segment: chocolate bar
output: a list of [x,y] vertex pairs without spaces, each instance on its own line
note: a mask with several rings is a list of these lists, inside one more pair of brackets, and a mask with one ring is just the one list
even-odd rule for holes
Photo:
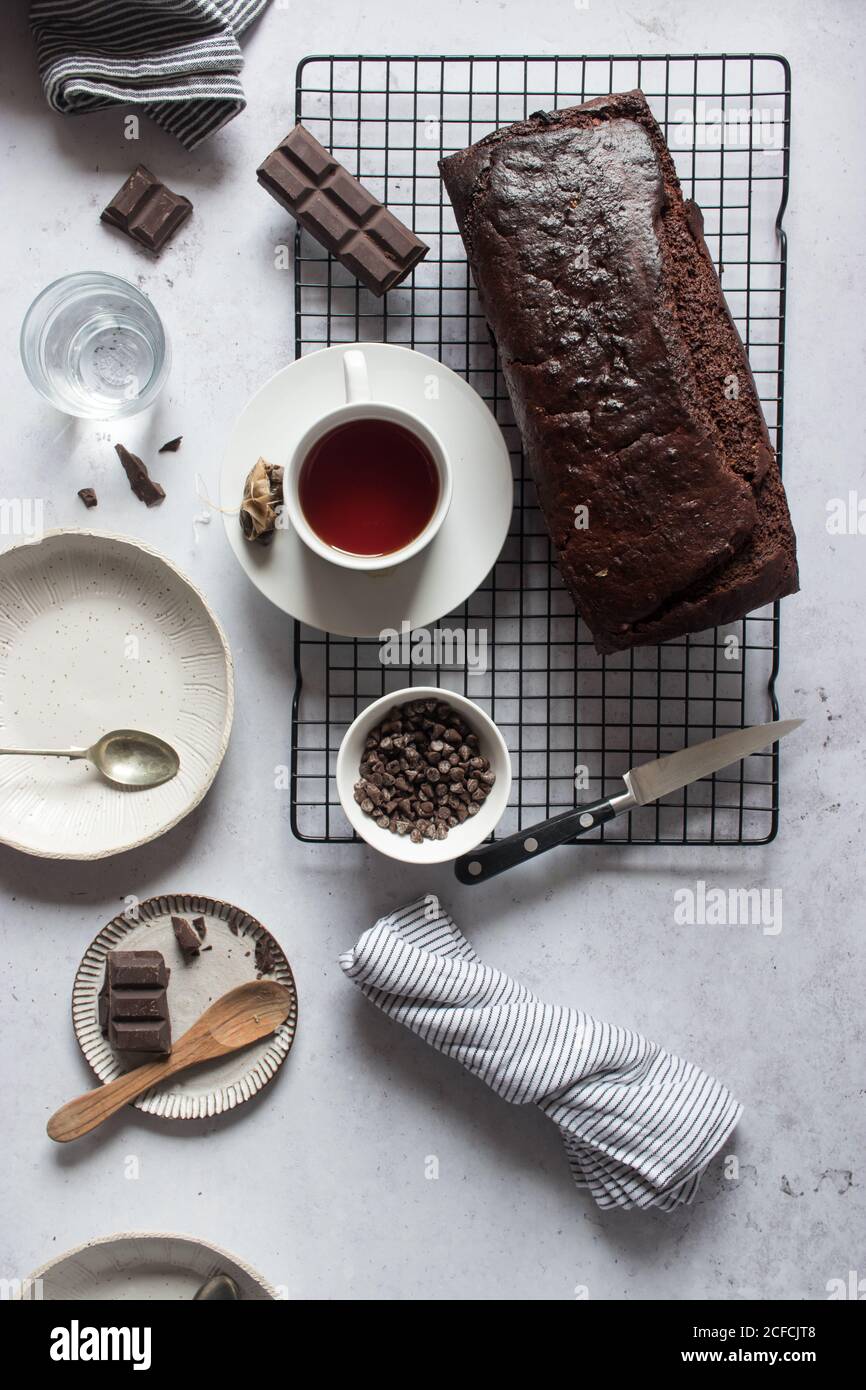
[[154,253],[158,253],[192,212],[192,204],[189,199],[173,192],[144,166],[140,164],[127,179],[102,212],[101,220],[118,228],[135,241]]
[[107,955],[105,977],[98,997],[98,1014],[100,1026],[112,1047],[119,1051],[150,1052],[166,1055],[171,1052],[171,1032],[166,990],[170,973],[159,951],[126,951],[114,950]]
[[297,125],[257,169],[258,180],[284,208],[374,294],[380,296],[404,279],[430,249],[361,184],[301,125]]

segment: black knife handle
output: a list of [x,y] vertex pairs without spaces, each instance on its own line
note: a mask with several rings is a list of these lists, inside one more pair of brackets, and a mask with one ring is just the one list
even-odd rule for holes
[[468,885],[477,884],[541,854],[614,818],[617,812],[610,800],[604,799],[565,812],[502,840],[480,846],[455,860],[455,874],[459,881]]

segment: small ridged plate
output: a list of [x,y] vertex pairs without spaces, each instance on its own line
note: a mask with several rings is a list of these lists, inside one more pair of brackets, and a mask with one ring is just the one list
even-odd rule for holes
[[[98,1019],[98,993],[104,978],[106,957],[112,949],[161,951],[170,972],[168,1000],[173,1042],[177,1041],[211,1003],[235,986],[263,977],[281,982],[291,991],[293,1003],[289,1017],[276,1032],[246,1048],[172,1077],[164,1086],[152,1088],[132,1103],[147,1114],[173,1120],[206,1119],[233,1109],[252,1098],[273,1079],[292,1046],[297,1023],[297,994],[291,967],[279,943],[256,918],[235,906],[205,897],[181,894],[153,897],[111,920],[100,932],[83,956],[73,985],[72,1008],[74,1031],[85,1058],[100,1081],[107,1084],[128,1069],[101,1032]],[[206,933],[201,954],[187,962],[177,946],[170,916],[205,918]]]
[[33,1272],[25,1282],[28,1297],[54,1301],[191,1301],[202,1284],[218,1273],[228,1274],[236,1282],[243,1301],[265,1301],[277,1299],[277,1292],[249,1265],[216,1246],[195,1237],[157,1232],[130,1232],[95,1239],[57,1256]]
[[38,856],[65,859],[96,859],[137,847],[167,831],[199,804],[214,780],[228,743],[233,711],[233,665],[223,630],[202,596],[169,560],[136,541],[100,532],[76,530],[48,532],[40,540],[17,545],[0,554],[0,748],[88,748],[106,733],[119,728],[141,729],[163,738],[179,752],[180,770],[172,780],[152,789],[112,787],[87,761],[10,755],[0,758],[0,842]]

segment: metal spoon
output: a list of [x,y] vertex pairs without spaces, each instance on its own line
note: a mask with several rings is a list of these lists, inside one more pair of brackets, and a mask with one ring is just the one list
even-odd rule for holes
[[228,1275],[220,1273],[204,1282],[193,1297],[193,1301],[239,1301],[240,1293],[237,1283]]
[[144,788],[157,786],[173,778],[179,770],[179,758],[177,752],[166,742],[152,734],[136,730],[120,729],[107,733],[89,748],[72,748],[63,750],[33,749],[0,749],[0,756],[11,755],[66,757],[72,759],[85,759],[93,764],[108,781],[119,786]]

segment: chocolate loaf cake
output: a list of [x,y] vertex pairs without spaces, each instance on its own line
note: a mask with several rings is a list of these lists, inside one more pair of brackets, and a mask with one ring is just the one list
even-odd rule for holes
[[728,622],[797,589],[795,541],[781,480],[748,361],[703,238],[701,214],[695,204],[684,200],[670,153],[641,91],[608,96],[502,128],[440,164],[485,314],[497,346],[514,410],[562,575],[602,653],[651,644]]

